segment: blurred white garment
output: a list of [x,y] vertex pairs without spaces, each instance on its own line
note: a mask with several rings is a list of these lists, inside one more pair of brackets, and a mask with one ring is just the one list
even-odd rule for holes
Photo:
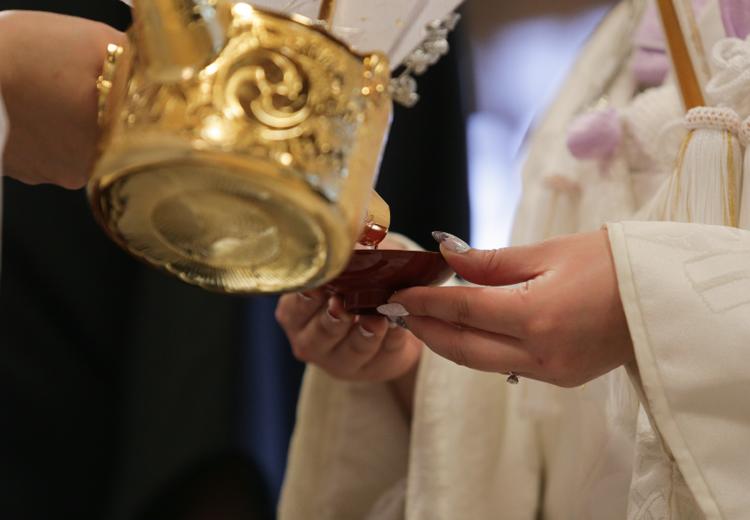
[[472,39],[472,62],[474,66],[475,112],[468,117],[467,134],[469,165],[469,189],[471,205],[471,243],[473,247],[484,249],[508,246],[516,208],[521,194],[521,170],[523,165],[525,141],[532,126],[553,99],[582,46],[606,13],[606,8],[599,7],[571,17],[536,18],[512,23],[497,31],[492,37],[480,40]]
[[[750,454],[750,410],[746,397],[750,390],[750,232],[732,228],[668,222],[625,222],[609,224],[610,240],[623,304],[634,345],[636,362],[572,390],[527,380],[510,387],[504,376],[468,370],[425,350],[419,368],[412,421],[407,423],[386,385],[339,382],[312,366],[305,378],[280,509],[280,520],[364,518],[404,485],[405,505],[397,511],[380,509],[382,520],[446,520],[465,519],[556,520],[745,519],[750,517]],[[632,14],[624,1],[610,15],[585,49],[531,143],[513,241],[523,243],[591,228],[622,217],[620,204],[605,204],[615,196],[606,182],[593,182],[585,164],[573,160],[563,137],[571,120],[592,101],[604,95],[615,108],[625,109],[633,100],[622,64],[615,61],[626,43]],[[660,182],[631,185],[621,182],[618,191],[639,191],[644,202]],[[637,131],[639,118],[628,119]]]

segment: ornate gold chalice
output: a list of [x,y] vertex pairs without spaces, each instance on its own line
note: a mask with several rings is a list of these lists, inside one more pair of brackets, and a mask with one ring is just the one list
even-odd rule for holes
[[388,208],[382,204],[368,216],[367,210],[391,116],[390,73],[387,57],[379,53],[360,55],[327,32],[324,25],[301,17],[276,14],[234,1],[136,0],[129,45],[123,48],[112,46],[100,82],[101,153],[87,191],[97,220],[117,243],[134,255],[189,282],[211,290],[241,293],[283,292],[321,285],[343,270],[366,221],[375,229],[388,226]]

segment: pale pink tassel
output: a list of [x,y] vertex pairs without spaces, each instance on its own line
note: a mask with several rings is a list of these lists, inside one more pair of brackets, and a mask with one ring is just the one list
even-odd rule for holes
[[567,146],[572,155],[588,165],[588,178],[584,181],[583,196],[581,208],[582,221],[592,223],[594,229],[610,221],[618,221],[630,217],[634,211],[634,200],[632,190],[632,181],[623,143],[623,125],[619,112],[613,108],[608,107],[591,111],[576,118],[571,125],[568,132]]
[[580,160],[591,160],[606,161],[613,157],[621,142],[623,134],[621,121],[616,110],[612,108],[606,108],[589,112],[577,117],[572,123],[568,131],[567,146],[572,156]]

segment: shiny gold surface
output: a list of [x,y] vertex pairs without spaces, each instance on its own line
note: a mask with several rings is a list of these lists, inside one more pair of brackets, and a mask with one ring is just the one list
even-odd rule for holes
[[102,154],[88,188],[93,211],[108,233],[129,252],[189,282],[212,290],[247,293],[281,292],[321,285],[344,269],[367,214],[388,221],[387,207],[365,212],[391,116],[391,102],[387,89],[390,66],[381,54],[359,56],[311,22],[297,17],[289,18],[252,8],[249,4],[220,1],[211,3],[212,12],[200,11],[193,3],[180,0],[145,0],[135,3],[135,21],[127,50],[112,49],[100,83],[103,101],[100,116],[104,130]]

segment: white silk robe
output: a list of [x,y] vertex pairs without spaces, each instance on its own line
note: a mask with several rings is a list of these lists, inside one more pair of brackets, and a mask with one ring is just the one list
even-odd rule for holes
[[632,28],[627,4],[621,4],[607,19],[582,54],[562,92],[533,139],[514,236],[515,243],[533,242],[555,234],[596,228],[607,222],[623,302],[638,361],[576,389],[562,389],[523,379],[519,385],[509,386],[502,375],[481,373],[451,363],[426,350],[420,364],[412,422],[406,421],[386,385],[338,382],[312,366],[306,373],[280,508],[280,520],[481,520],[488,519],[533,520],[750,518],[750,231],[690,224],[631,221],[637,209],[649,200],[668,172],[635,172],[603,178],[576,164],[563,145],[567,124],[586,104],[605,92],[613,104],[625,105],[633,95],[628,74],[618,72],[610,82],[614,61]]

